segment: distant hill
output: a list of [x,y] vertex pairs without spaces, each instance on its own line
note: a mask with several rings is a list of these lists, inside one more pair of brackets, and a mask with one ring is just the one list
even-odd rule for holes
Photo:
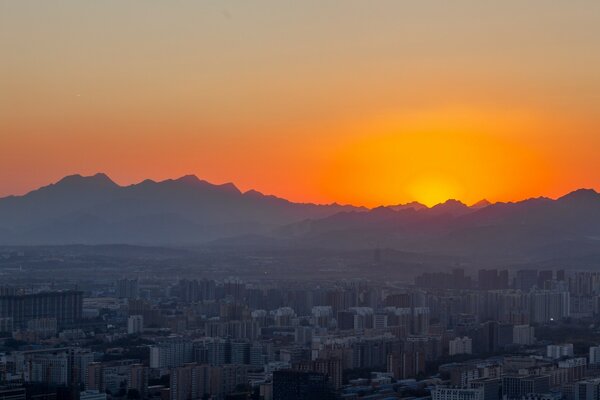
[[365,209],[335,204],[323,205],[293,203],[277,197],[264,195],[256,191],[241,192],[234,184],[215,185],[190,175],[177,179],[158,182],[147,180],[135,185],[121,187],[104,174],[85,177],[78,175],[67,176],[58,182],[33,191],[23,196],[13,196],[0,199],[0,244],[102,244],[115,243],[138,244],[194,244],[229,236],[269,232],[274,227],[310,218],[321,218],[343,211],[359,211]]
[[233,184],[214,185],[191,175],[159,182],[148,180],[129,186],[119,186],[103,173],[88,177],[73,175],[22,196],[13,196],[0,199],[0,245],[130,244],[173,245],[249,246],[340,249],[349,250],[387,248],[405,252],[463,257],[475,260],[488,258],[514,260],[525,262],[553,259],[597,259],[600,254],[600,194],[590,189],[580,189],[558,199],[538,198],[509,203],[491,203],[485,200],[469,206],[453,199],[429,208],[416,202],[369,209],[347,205],[330,204],[326,205],[296,203],[254,191],[242,192]]
[[590,189],[580,189],[558,199],[538,198],[511,203],[496,203],[480,202],[470,207],[452,199],[431,208],[410,208],[402,209],[378,208],[365,212],[344,212],[322,219],[306,221],[281,228],[277,233],[284,238],[293,237],[296,244],[302,243],[307,247],[325,243],[330,246],[347,249],[383,247],[416,252],[463,256],[473,259],[502,258],[526,261],[600,255],[600,194]]

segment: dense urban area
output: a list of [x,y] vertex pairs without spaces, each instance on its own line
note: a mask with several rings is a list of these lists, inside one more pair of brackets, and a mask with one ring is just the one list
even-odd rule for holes
[[387,253],[375,248],[360,266],[350,267],[342,257],[314,255],[310,259],[288,254],[270,258],[253,254],[226,258],[224,249],[195,257],[181,250],[117,247],[106,249],[82,246],[71,248],[7,248],[0,251],[0,399],[7,400],[204,399],[401,399],[462,400],[595,400],[600,396],[600,273],[583,270],[563,269],[447,267],[436,270],[429,265],[408,267],[409,273],[385,274]]

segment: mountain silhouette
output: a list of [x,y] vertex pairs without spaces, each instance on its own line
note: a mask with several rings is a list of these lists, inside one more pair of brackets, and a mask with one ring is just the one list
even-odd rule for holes
[[264,232],[274,227],[309,218],[320,218],[345,210],[362,210],[356,207],[339,205],[296,204],[274,196],[266,196],[254,191],[243,193],[232,183],[215,185],[191,175],[159,182],[148,180],[129,186],[119,186],[103,173],[87,177],[72,175],[22,196],[11,196],[0,200],[0,244],[84,244],[115,243],[150,244],[197,243],[233,235]]
[[210,245],[217,242],[219,246],[255,246],[262,242],[272,246],[293,244],[296,248],[367,249],[377,247],[401,251],[485,259],[541,260],[551,258],[568,258],[574,255],[600,255],[600,194],[591,189],[576,190],[555,200],[543,197],[514,202],[491,203],[485,200],[469,206],[457,200],[449,200],[429,208],[416,202],[368,209],[349,205],[297,203],[253,190],[242,192],[232,183],[214,184],[190,175],[158,182],[150,180],[127,186],[120,186],[103,173],[90,176],[72,175],[22,196],[11,196],[0,199],[0,245],[127,244],[175,245]]
[[341,249],[371,248],[376,247],[392,248],[396,250],[467,257],[482,260],[493,258],[499,260],[508,259],[522,261],[568,258],[575,256],[600,255],[600,195],[593,190],[585,189],[570,193],[556,200],[541,197],[510,203],[479,204],[469,207],[455,200],[450,200],[428,209],[403,209],[399,210],[378,208],[365,212],[344,212],[318,220],[307,221],[280,229],[277,233],[285,238],[295,232],[294,243],[303,243],[307,248],[325,244]]

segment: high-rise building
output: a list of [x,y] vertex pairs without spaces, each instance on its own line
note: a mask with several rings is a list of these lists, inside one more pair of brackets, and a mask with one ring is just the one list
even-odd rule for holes
[[600,364],[600,346],[593,346],[589,348],[589,364],[593,365],[597,365]]
[[419,335],[425,335],[429,333],[430,311],[429,307],[415,307],[413,310],[413,317],[411,333]]
[[200,399],[206,394],[217,394],[216,388],[212,386],[212,372],[213,368],[208,365],[189,364],[173,369],[170,376],[170,400],[179,400]]
[[246,366],[230,364],[217,367],[211,367],[211,393],[219,398],[232,392],[240,385],[244,385],[247,384],[247,370]]
[[34,319],[51,318],[55,318],[59,327],[64,327],[74,323],[81,319],[82,313],[83,297],[83,293],[79,291],[57,291],[55,292],[44,292],[33,294],[0,296],[0,318],[12,318],[14,327],[24,329],[27,327],[27,322]]
[[373,328],[376,329],[383,329],[387,328],[388,324],[388,317],[386,314],[378,313],[373,315]]
[[564,357],[573,357],[573,344],[569,343],[570,344],[548,345],[547,348],[546,357],[553,359],[558,359]]
[[471,338],[465,337],[460,338],[456,338],[449,341],[449,355],[451,356],[461,354],[472,354],[472,342]]
[[560,320],[569,316],[570,314],[570,295],[568,291],[552,290],[537,290],[531,291],[528,295],[530,308],[530,321],[533,323],[545,323]]
[[527,346],[535,344],[535,328],[529,325],[514,325],[513,328],[513,343],[519,345]]
[[249,341],[230,341],[231,353],[230,364],[246,365],[250,365],[250,350],[251,346]]
[[149,372],[148,367],[141,364],[135,364],[130,366],[129,371],[127,382],[127,390],[135,390],[139,394],[141,399],[146,399],[148,392],[148,384]]
[[117,281],[116,294],[118,298],[135,299],[139,297],[138,283],[138,279],[121,279]]
[[575,383],[573,387],[573,398],[579,400],[598,400],[600,397],[600,377],[595,379],[591,379],[580,381]]
[[150,347],[150,368],[171,368],[180,366],[186,363],[192,362],[194,358],[194,348],[192,342],[183,338],[176,337],[172,337],[158,343],[155,345]]
[[128,317],[128,324],[127,333],[130,334],[138,334],[142,332],[143,330],[143,316],[141,315],[132,315]]
[[425,372],[426,364],[426,360],[425,353],[420,351],[407,351],[389,354],[387,360],[387,372],[393,374],[395,379],[407,379],[414,378],[419,374]]
[[540,289],[546,289],[548,284],[547,282],[549,282],[553,280],[554,275],[552,270],[542,270],[544,271],[539,271],[538,275],[538,279],[537,286]]
[[319,359],[311,361],[304,361],[294,365],[294,369],[296,370],[308,372],[318,372],[326,375],[329,383],[335,390],[339,389],[342,385],[342,376],[343,368],[341,359],[337,358],[329,358],[325,359]]

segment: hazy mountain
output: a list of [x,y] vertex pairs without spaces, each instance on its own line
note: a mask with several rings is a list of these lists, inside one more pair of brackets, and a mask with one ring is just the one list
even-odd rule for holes
[[401,251],[467,257],[472,259],[521,260],[568,259],[574,255],[595,259],[600,253],[600,194],[590,189],[577,190],[558,199],[537,198],[511,203],[490,203],[484,200],[469,207],[458,200],[449,200],[430,208],[418,203],[380,207],[372,209],[334,204],[326,205],[292,203],[287,200],[253,191],[242,193],[234,184],[215,185],[192,176],[158,182],[147,180],[131,186],[119,186],[103,173],[88,177],[74,175],[24,195],[0,199],[0,244],[104,244],[108,243],[180,245],[210,243],[220,246],[281,246],[301,248],[359,249],[388,248]]
[[321,218],[346,210],[363,210],[356,207],[335,204],[323,205],[293,203],[274,196],[267,196],[255,191],[243,193],[231,183],[215,185],[190,175],[178,179],[159,182],[147,180],[135,185],[120,187],[103,173],[88,177],[73,175],[22,196],[13,196],[0,199],[0,244],[144,243],[161,244],[197,243],[218,238],[243,234],[267,232],[274,227],[310,218]]
[[487,200],[487,199],[483,199],[471,205],[470,208],[475,209],[479,209],[484,208],[492,204],[492,203]]
[[556,200],[545,198],[530,199],[512,203],[479,204],[469,207],[453,199],[428,209],[405,209],[377,208],[367,212],[344,212],[318,220],[306,221],[282,228],[277,233],[287,238],[295,232],[294,240],[297,245],[301,243],[308,247],[326,244],[346,249],[386,247],[400,250],[464,256],[482,259],[489,258],[504,259],[535,260],[595,254],[600,254],[600,194],[588,189],[582,189],[568,194]]

